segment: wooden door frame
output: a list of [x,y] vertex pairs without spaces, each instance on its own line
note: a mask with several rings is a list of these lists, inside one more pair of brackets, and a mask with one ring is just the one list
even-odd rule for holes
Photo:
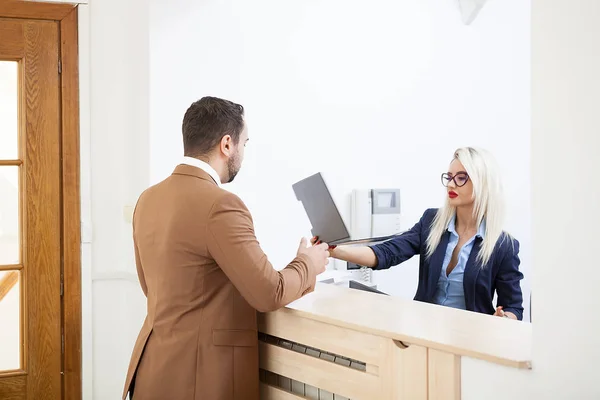
[[34,2],[30,1],[4,0],[0,2],[0,18],[14,18],[52,20],[58,22],[60,31],[61,105],[61,225],[62,242],[61,251],[62,312],[63,350],[62,359],[63,399],[78,400],[82,399],[82,354],[81,259],[80,176],[79,91],[78,38],[77,4]]

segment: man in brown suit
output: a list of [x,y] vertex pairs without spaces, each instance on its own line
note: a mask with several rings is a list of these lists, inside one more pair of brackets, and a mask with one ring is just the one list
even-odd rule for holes
[[126,380],[123,400],[129,395],[135,400],[259,400],[257,313],[276,310],[312,291],[318,274],[324,271],[329,254],[327,243],[308,247],[306,239],[302,240],[296,257],[281,271],[275,270],[261,249],[254,233],[252,217],[243,202],[235,195],[221,188],[222,183],[231,182],[241,167],[248,135],[242,106],[217,98],[205,97],[192,104],[185,114],[182,126],[185,158],[169,177],[142,193],[136,206],[133,221],[133,234],[137,270],[142,289],[147,298],[147,315],[134,348]]

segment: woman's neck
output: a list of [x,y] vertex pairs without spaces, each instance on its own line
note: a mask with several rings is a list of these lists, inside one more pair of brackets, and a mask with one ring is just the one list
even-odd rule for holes
[[456,219],[455,224],[457,232],[462,233],[474,230],[477,231],[478,227],[476,218],[473,213],[473,207],[471,206],[469,207],[460,207],[456,209]]

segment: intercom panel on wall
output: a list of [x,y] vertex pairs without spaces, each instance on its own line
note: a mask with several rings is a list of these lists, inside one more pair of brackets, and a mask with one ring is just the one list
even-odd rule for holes
[[381,236],[395,234],[400,232],[400,189],[374,189],[371,191],[372,197],[372,231],[371,235],[376,237]]
[[371,222],[372,224],[371,214],[372,206],[371,193],[371,189],[357,190],[352,191],[351,208],[352,212],[350,224],[351,226],[351,239],[358,239],[367,238],[372,236],[371,229]]
[[352,206],[351,225],[351,237],[355,239],[384,236],[399,233],[401,228],[400,221],[400,189],[357,189],[352,192],[351,208]]

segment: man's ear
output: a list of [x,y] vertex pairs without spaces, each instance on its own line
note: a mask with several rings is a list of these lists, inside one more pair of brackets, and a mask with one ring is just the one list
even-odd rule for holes
[[223,154],[227,156],[230,156],[232,151],[232,138],[230,135],[226,135],[222,137],[220,144],[220,149]]

